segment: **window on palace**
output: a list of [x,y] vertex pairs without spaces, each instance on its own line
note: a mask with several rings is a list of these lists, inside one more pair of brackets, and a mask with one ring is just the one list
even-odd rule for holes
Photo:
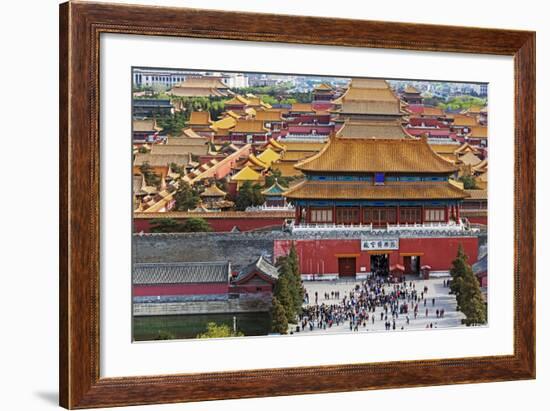
[[445,209],[443,208],[431,208],[425,210],[425,221],[428,222],[441,222],[445,221]]
[[359,216],[359,207],[341,207],[336,209],[337,224],[359,224],[360,221]]
[[388,224],[395,224],[397,221],[397,213],[395,208],[391,207],[368,207],[364,209],[364,216],[363,221],[367,224],[372,224],[376,226],[382,226]]
[[311,209],[311,222],[314,223],[332,223],[333,221],[333,212],[332,208],[320,208],[316,209]]
[[408,224],[421,223],[421,208],[419,207],[401,207],[400,210],[400,215],[399,219],[401,224]]

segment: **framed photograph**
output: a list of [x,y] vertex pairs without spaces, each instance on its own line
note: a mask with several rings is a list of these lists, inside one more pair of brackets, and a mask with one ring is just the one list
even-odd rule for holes
[[191,9],[71,2],[60,5],[60,405],[70,409],[527,379],[535,377],[535,32],[213,11]]

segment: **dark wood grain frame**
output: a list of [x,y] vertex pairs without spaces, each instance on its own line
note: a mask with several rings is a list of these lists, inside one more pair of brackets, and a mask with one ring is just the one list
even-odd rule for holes
[[[315,393],[528,379],[535,378],[535,32],[322,18],[227,12],[190,9],[71,2],[60,5],[60,352],[60,405],[69,408],[83,408]],[[99,50],[101,33],[109,33],[242,40],[446,52],[478,53],[513,56],[515,67],[515,177],[514,316],[514,355],[502,356],[311,367],[169,375],[150,377],[100,378],[99,361],[99,251]]]

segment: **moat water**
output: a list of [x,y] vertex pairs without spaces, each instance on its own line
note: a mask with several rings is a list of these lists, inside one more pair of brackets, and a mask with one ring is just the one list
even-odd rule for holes
[[160,316],[146,316],[134,317],[133,329],[134,333],[134,341],[148,341],[157,340],[160,335],[168,335],[174,339],[185,339],[196,338],[199,334],[204,333],[207,329],[207,324],[212,322],[218,325],[224,324],[233,329],[234,316],[236,319],[236,325],[237,331],[242,333],[246,336],[256,336],[267,335],[270,331],[270,317],[268,313],[264,312],[258,313],[216,314],[202,314],[182,315]]

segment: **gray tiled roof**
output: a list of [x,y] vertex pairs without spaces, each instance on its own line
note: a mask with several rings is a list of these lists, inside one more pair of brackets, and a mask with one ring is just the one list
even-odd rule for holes
[[267,261],[261,256],[257,260],[247,266],[240,271],[235,281],[239,281],[247,276],[254,271],[258,271],[276,280],[279,276],[279,272],[277,268],[273,265]]
[[138,263],[134,264],[133,275],[133,284],[164,284],[187,283],[228,283],[231,272],[230,262],[177,262],[175,263]]

